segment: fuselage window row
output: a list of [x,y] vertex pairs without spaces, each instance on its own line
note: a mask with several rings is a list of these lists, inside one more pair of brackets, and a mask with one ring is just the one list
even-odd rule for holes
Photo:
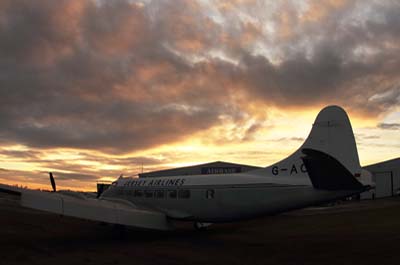
[[183,199],[189,199],[191,196],[191,191],[189,190],[169,190],[165,192],[164,190],[135,190],[133,191],[128,191],[124,194],[130,195],[131,193],[135,197],[154,198],[161,199],[165,198],[178,199],[176,198]]

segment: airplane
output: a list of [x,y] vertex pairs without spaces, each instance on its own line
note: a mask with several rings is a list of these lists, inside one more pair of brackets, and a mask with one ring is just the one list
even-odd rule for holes
[[56,192],[56,185],[52,173],[50,179],[54,192],[44,192],[0,186],[0,191],[7,191],[20,195],[20,202],[22,206],[68,216],[142,229],[163,230],[175,229],[174,220],[193,222],[196,229],[204,229],[213,223],[231,222],[278,214],[289,211],[336,201],[367,191],[374,187],[371,174],[360,166],[355,139],[349,119],[344,109],[338,106],[327,106],[319,112],[308,137],[299,149],[285,159],[267,167],[244,173],[143,178],[125,178],[121,176],[105,191],[97,198],[90,198],[77,193]]

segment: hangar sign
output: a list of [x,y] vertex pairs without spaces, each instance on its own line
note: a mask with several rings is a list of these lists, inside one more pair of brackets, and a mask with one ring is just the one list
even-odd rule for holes
[[241,173],[242,171],[241,167],[205,167],[201,168],[201,174],[205,175],[208,174],[226,174],[237,173]]

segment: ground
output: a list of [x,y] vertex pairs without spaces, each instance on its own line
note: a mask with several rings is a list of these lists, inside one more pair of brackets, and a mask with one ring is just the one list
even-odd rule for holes
[[174,264],[238,264],[242,265],[251,264],[297,265],[302,264],[364,264],[400,264],[400,198],[395,198],[358,202],[330,207],[313,208],[276,216],[267,217],[251,221],[228,224],[213,225],[206,231],[195,231],[190,224],[178,224],[178,230],[170,232],[157,232],[128,230],[122,231],[112,226],[72,218],[68,218],[20,207],[17,203],[16,198],[10,195],[0,195],[0,265],[27,264],[77,265],[82,264],[159,264],[163,265]]

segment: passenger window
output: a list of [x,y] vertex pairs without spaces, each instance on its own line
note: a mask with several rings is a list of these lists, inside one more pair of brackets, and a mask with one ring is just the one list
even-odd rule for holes
[[163,190],[160,190],[156,191],[155,195],[156,193],[155,197],[158,198],[164,198],[164,191]]
[[214,199],[215,191],[211,189],[210,189],[206,191],[206,198],[209,199]]
[[134,197],[142,197],[143,196],[143,192],[140,190],[135,190],[134,193]]
[[190,190],[179,190],[178,195],[179,198],[181,198],[185,199],[190,198]]
[[169,198],[175,198],[173,199],[177,198],[177,191],[175,190],[169,190],[168,193]]
[[145,192],[144,193],[146,198],[150,198],[153,197],[153,191],[149,190],[145,190]]

